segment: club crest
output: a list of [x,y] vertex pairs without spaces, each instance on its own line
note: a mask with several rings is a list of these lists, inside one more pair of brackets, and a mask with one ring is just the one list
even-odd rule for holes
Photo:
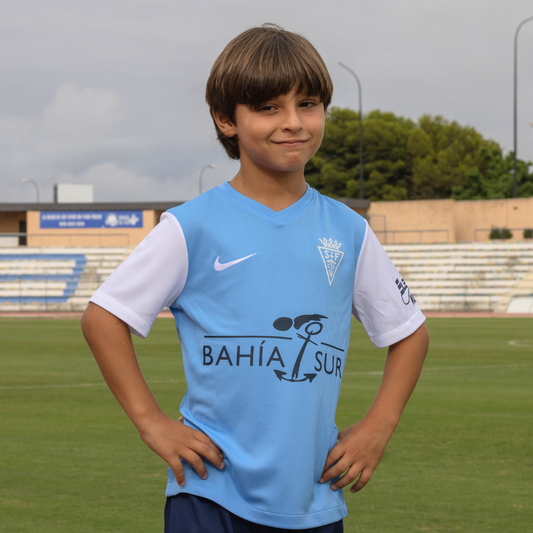
[[319,239],[322,244],[322,246],[318,246],[318,248],[324,263],[330,287],[334,279],[336,273],[344,255],[344,252],[340,251],[342,244],[330,238]]

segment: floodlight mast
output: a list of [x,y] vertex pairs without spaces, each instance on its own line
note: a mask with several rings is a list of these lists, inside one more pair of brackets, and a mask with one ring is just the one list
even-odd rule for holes
[[203,191],[202,180],[204,171],[209,168],[211,169],[215,169],[217,167],[213,164],[207,164],[209,165],[205,165],[201,170],[199,178],[199,194],[201,195]]
[[339,65],[350,73],[355,79],[357,83],[358,88],[359,104],[359,148],[360,170],[360,199],[364,199],[364,183],[363,160],[363,140],[362,117],[362,91],[361,84],[358,77],[355,72],[341,62],[338,62]]
[[40,192],[38,184],[33,180],[31,179],[25,178],[21,180],[24,183],[32,183],[35,187],[36,191],[37,203],[40,203]]
[[519,31],[524,24],[532,20],[533,20],[533,17],[529,17],[521,22],[518,26],[515,33],[514,42],[514,147],[513,170],[513,198],[517,198],[517,51],[518,37]]

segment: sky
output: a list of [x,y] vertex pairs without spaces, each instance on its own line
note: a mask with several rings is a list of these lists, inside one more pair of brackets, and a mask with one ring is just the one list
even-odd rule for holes
[[[532,0],[272,0],[260,2],[249,0],[45,0],[0,0],[0,202],[35,202],[36,188],[22,179],[32,179],[38,184],[41,202],[52,202],[54,183],[94,184],[94,201],[184,201],[198,195],[200,170],[210,164],[203,174],[204,191],[232,178],[238,169],[217,142],[203,94],[211,66],[226,44],[242,31],[269,21],[307,37],[322,54],[335,85],[332,105],[358,109],[357,86],[350,74],[337,65],[340,60],[357,73],[362,85],[363,113],[377,108],[416,120],[423,114],[439,115],[465,126],[471,126],[509,151],[513,146],[513,45],[515,31],[521,21],[533,15]],[[521,28],[518,43],[518,158],[533,161],[533,20]]]

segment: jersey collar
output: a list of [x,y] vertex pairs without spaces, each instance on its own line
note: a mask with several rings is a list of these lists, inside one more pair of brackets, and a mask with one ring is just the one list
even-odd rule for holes
[[278,222],[285,222],[297,216],[307,209],[314,200],[316,191],[307,185],[307,190],[301,198],[288,207],[278,212],[248,197],[237,191],[231,186],[229,182],[225,182],[216,188],[228,198],[242,207],[263,217]]

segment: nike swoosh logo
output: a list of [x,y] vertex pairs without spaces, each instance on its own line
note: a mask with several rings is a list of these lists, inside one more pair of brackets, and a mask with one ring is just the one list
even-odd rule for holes
[[229,262],[225,263],[221,263],[219,262],[219,258],[220,256],[216,258],[214,265],[215,270],[220,272],[245,260],[253,256],[258,255],[255,253],[248,256]]

